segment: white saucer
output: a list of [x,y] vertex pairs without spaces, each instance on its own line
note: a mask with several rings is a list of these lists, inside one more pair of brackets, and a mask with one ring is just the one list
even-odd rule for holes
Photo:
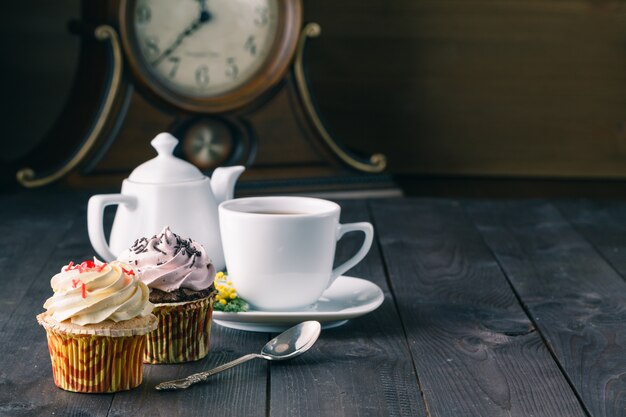
[[246,312],[235,313],[229,312],[214,311],[213,316],[214,322],[222,326],[241,330],[261,332],[281,332],[298,323],[309,320],[318,320],[324,329],[340,326],[349,319],[357,317],[373,311],[381,305],[384,299],[383,291],[375,284],[363,279],[345,276],[340,276],[330,288],[323,293],[321,298],[313,305],[296,311],[277,312],[271,311],[263,311],[251,309]]

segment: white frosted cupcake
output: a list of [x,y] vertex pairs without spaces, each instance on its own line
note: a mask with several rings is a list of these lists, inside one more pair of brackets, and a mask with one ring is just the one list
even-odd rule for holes
[[155,306],[154,313],[159,319],[158,329],[148,337],[145,361],[149,363],[177,363],[198,360],[206,356],[209,350],[211,323],[216,291],[213,284],[215,276],[215,268],[203,247],[193,240],[181,238],[166,227],[161,233],[150,238],[143,238],[136,240],[132,247],[125,251],[119,256],[120,260],[136,268],[140,280],[150,288],[150,300]]
[[55,384],[66,390],[79,392],[100,393],[123,391],[137,386],[142,382],[143,358],[147,334],[156,328],[157,320],[151,313],[153,306],[148,299],[148,288],[136,277],[132,267],[116,261],[109,264],[96,261],[86,261],[76,265],[71,262],[50,280],[54,295],[45,302],[44,307],[47,311],[37,316],[38,321],[46,330]]

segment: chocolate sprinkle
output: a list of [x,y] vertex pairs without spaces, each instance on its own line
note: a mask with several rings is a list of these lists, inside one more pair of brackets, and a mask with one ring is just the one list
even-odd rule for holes
[[200,255],[200,253],[193,245],[193,241],[190,239],[181,239],[179,235],[174,234],[175,239],[176,237],[176,242],[174,246],[174,250],[175,254],[182,253],[186,254],[189,257]]
[[147,252],[147,247],[149,243],[149,241],[145,238],[140,238],[135,241],[133,245],[130,249],[136,254]]
[[[202,252],[194,247],[194,242],[191,238],[185,239],[174,233],[167,227],[161,234],[152,236],[154,237],[148,239],[144,237],[136,239],[130,249],[136,255],[146,253],[150,250],[154,250],[164,255],[168,255],[162,248],[158,247],[165,242],[168,246],[171,245],[168,233],[171,233],[175,240],[173,247],[173,256],[177,256],[179,254],[185,255],[192,261],[188,268],[194,267],[198,259],[201,259]],[[137,260],[135,260],[135,265],[138,265]],[[161,262],[156,265],[160,265],[164,262]],[[209,268],[210,264],[206,266]]]

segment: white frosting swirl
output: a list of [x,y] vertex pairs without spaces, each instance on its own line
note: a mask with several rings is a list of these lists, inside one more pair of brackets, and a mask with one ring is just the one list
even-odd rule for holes
[[116,261],[109,263],[86,261],[79,265],[70,264],[63,267],[59,273],[52,277],[51,284],[54,294],[45,302],[44,306],[54,319],[60,322],[70,319],[72,323],[80,325],[100,323],[107,319],[117,322],[151,314],[153,306],[148,300],[149,290],[135,275],[134,270],[129,266]]
[[187,288],[195,291],[204,290],[212,284],[215,276],[215,269],[202,245],[190,239],[184,239],[171,231],[169,227],[165,227],[160,234],[149,239],[143,238],[136,240],[132,247],[123,252],[117,259],[135,267],[138,271],[139,277],[148,287],[168,292],[183,288]]

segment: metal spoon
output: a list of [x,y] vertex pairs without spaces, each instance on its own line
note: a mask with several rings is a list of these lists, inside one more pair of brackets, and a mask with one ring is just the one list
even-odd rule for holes
[[321,331],[321,326],[319,322],[315,321],[305,321],[287,330],[268,342],[262,349],[260,354],[249,354],[210,370],[204,372],[193,374],[185,378],[171,381],[162,382],[155,387],[158,390],[175,390],[187,388],[193,384],[205,381],[211,376],[252,359],[257,358],[262,358],[268,360],[283,360],[295,357],[307,351],[315,342],[318,338]]

